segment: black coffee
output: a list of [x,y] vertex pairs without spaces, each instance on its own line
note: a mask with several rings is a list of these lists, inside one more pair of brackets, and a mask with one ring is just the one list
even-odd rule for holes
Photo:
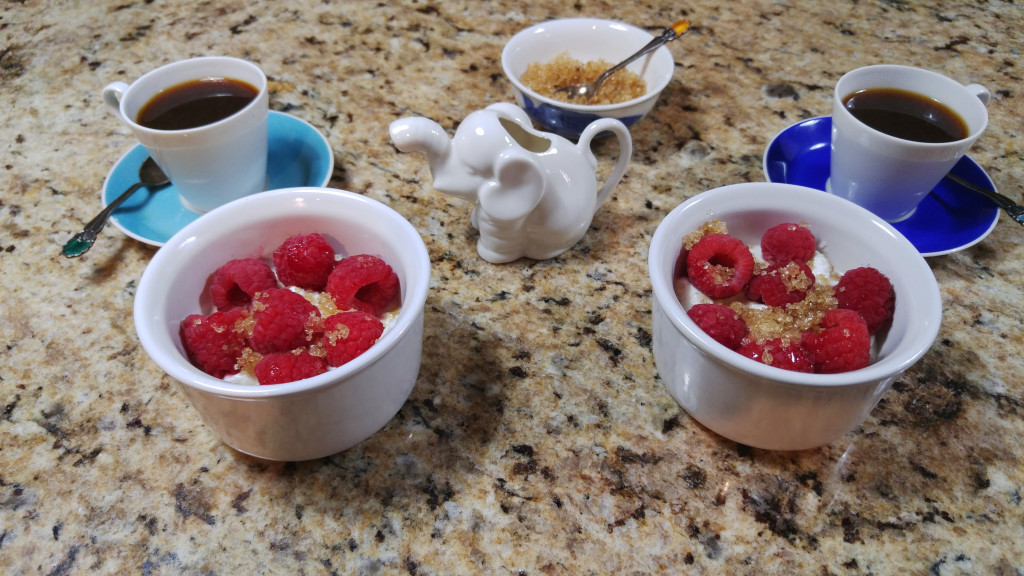
[[929,97],[909,91],[890,88],[872,88],[855,92],[843,98],[843,104],[855,118],[872,128],[889,135],[906,140],[929,143],[943,143],[961,140],[969,135],[967,124],[962,118],[947,106]]
[[155,96],[140,109],[136,121],[139,125],[156,130],[180,130],[198,127],[216,122],[234,114],[254,100],[258,94],[258,90],[253,86],[240,80],[216,78],[189,81],[163,90]]

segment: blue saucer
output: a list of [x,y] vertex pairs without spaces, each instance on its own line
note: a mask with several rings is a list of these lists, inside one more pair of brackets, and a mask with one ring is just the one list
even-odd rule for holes
[[[268,190],[293,187],[309,186],[320,187],[328,183],[333,171],[334,158],[328,142],[322,134],[305,121],[280,112],[270,111],[268,118]],[[201,215],[183,206],[174,185],[154,191],[142,188],[120,206],[111,217],[111,221],[128,236],[148,244],[161,246],[179,230]],[[118,160],[106,179],[101,195],[104,207],[138,180],[139,167],[149,154],[141,145],[137,145]]]
[[[911,217],[891,225],[902,234],[926,257],[944,255],[964,249],[981,241],[994,229],[999,217],[999,209],[983,196],[944,178],[920,204]],[[803,121],[786,128],[771,141],[765,151],[763,168],[768,181],[806,186],[824,191],[830,170],[831,117],[819,117]],[[983,169],[965,155],[950,172],[973,184],[995,190],[995,186]]]

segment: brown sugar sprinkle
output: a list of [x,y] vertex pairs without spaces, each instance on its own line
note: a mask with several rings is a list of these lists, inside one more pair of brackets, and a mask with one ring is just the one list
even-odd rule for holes
[[833,289],[827,282],[816,282],[814,286],[808,291],[804,300],[781,307],[751,308],[744,302],[736,301],[729,304],[741,317],[747,325],[749,332],[747,339],[761,343],[772,338],[787,338],[799,342],[804,331],[816,330],[826,312],[838,306]]
[[[546,63],[530,63],[520,78],[521,83],[543,96],[564,102],[580,103],[569,99],[568,95],[562,92],[556,93],[554,89],[570,84],[593,81],[614,64],[601,60],[582,62],[572,58],[565,52]],[[629,70],[623,69],[609,76],[595,95],[584,102],[588,105],[600,105],[621,103],[643,96],[646,92],[646,84],[640,76]]]
[[254,374],[255,367],[263,357],[260,353],[256,352],[249,347],[245,347],[235,366],[241,373],[246,373],[250,375]]
[[[245,310],[232,327],[233,331],[243,334],[247,337],[251,336],[255,325],[255,318],[253,312],[250,310]],[[265,309],[265,304],[259,303],[258,306]]]
[[[299,294],[318,307],[322,314],[311,313],[304,325],[305,338],[310,344],[308,351],[314,356],[325,358],[326,354],[323,343],[316,339],[316,335],[323,331],[323,318],[331,315],[339,311],[330,296],[325,293],[319,293],[297,290]],[[252,336],[256,320],[254,312],[266,309],[266,303],[259,298],[262,293],[256,293],[251,310],[246,310],[232,327],[233,331],[241,333],[248,338]],[[255,367],[264,356],[246,345],[234,367],[240,372],[253,376],[255,372]]]
[[726,266],[707,263],[704,263],[703,268],[708,271],[715,284],[722,285],[729,284],[735,274],[735,269]]
[[694,231],[688,234],[683,237],[683,244],[687,250],[692,249],[695,244],[704,236],[708,234],[728,234],[727,227],[725,223],[719,219],[715,218],[704,223]]
[[334,330],[325,332],[324,336],[326,341],[331,345],[335,345],[340,340],[348,339],[350,333],[350,329],[346,324],[338,322]]
[[[819,275],[811,288],[807,289],[810,279],[805,276],[796,265],[788,265],[777,270],[789,290],[807,290],[804,300],[779,307],[753,307],[742,292],[737,298],[719,302],[730,306],[744,321],[750,331],[743,343],[754,342],[762,343],[767,340],[778,338],[799,343],[804,331],[817,331],[826,312],[839,306],[832,286],[838,278]],[[726,224],[717,217],[707,221],[683,238],[683,244],[688,251],[706,234],[729,234]],[[755,257],[755,273],[763,271],[769,264]]]
[[779,277],[786,288],[789,292],[798,291],[803,292],[809,289],[814,281],[813,278],[807,276],[801,268],[795,263],[790,263],[772,272]]

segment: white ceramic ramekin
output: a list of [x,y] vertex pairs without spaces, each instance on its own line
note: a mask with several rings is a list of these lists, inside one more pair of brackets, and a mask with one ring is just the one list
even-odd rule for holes
[[[654,356],[660,375],[672,395],[692,417],[722,436],[753,447],[782,450],[800,450],[828,444],[860,425],[894,380],[927,352],[938,334],[943,306],[936,281],[927,263],[909,241],[882,219],[846,200],[812,189],[793,185],[757,182],[731,185],[698,194],[671,211],[654,232],[649,252],[649,272],[654,294],[653,311]],[[804,374],[771,367],[741,356],[710,338],[689,318],[673,291],[673,268],[684,236],[712,217],[725,221],[731,234],[753,245],[769,227],[784,222],[806,223],[819,241],[819,247],[838,272],[861,266],[873,266],[891,279],[897,296],[891,328],[875,336],[878,359],[865,369],[839,374]]]
[[[397,212],[375,200],[349,192],[314,187],[276,190],[242,198],[205,214],[178,232],[156,253],[140,280],[134,304],[135,325],[141,344],[156,364],[177,381],[204,421],[227,444],[244,453],[271,460],[298,461],[326,456],[353,446],[383,427],[403,405],[416,381],[421,359],[424,307],[430,279],[430,263],[426,248],[416,229]],[[211,274],[229,259],[268,256],[290,235],[321,232],[342,256],[365,253],[379,256],[392,266],[401,283],[401,310],[382,336],[367,352],[345,365],[313,378],[284,384],[261,386],[234,384],[207,375],[189,363],[179,338],[179,322],[191,313],[212,313],[212,304],[201,297]]]

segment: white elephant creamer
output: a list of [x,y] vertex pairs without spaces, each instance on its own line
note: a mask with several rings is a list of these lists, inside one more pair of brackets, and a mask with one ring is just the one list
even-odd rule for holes
[[[476,249],[483,259],[492,263],[505,263],[524,257],[539,260],[552,258],[566,251],[584,236],[596,211],[607,199],[624,174],[632,152],[631,138],[626,125],[612,118],[597,119],[584,130],[577,145],[560,136],[535,130],[525,112],[512,103],[497,103],[467,115],[451,139],[439,124],[426,118],[405,118],[394,121],[389,127],[393,143],[401,152],[421,152],[427,156],[436,190],[473,202],[472,224],[480,233]],[[617,137],[620,149],[618,159],[606,182],[598,189],[596,172],[597,160],[589,147],[593,137],[607,130]]]

